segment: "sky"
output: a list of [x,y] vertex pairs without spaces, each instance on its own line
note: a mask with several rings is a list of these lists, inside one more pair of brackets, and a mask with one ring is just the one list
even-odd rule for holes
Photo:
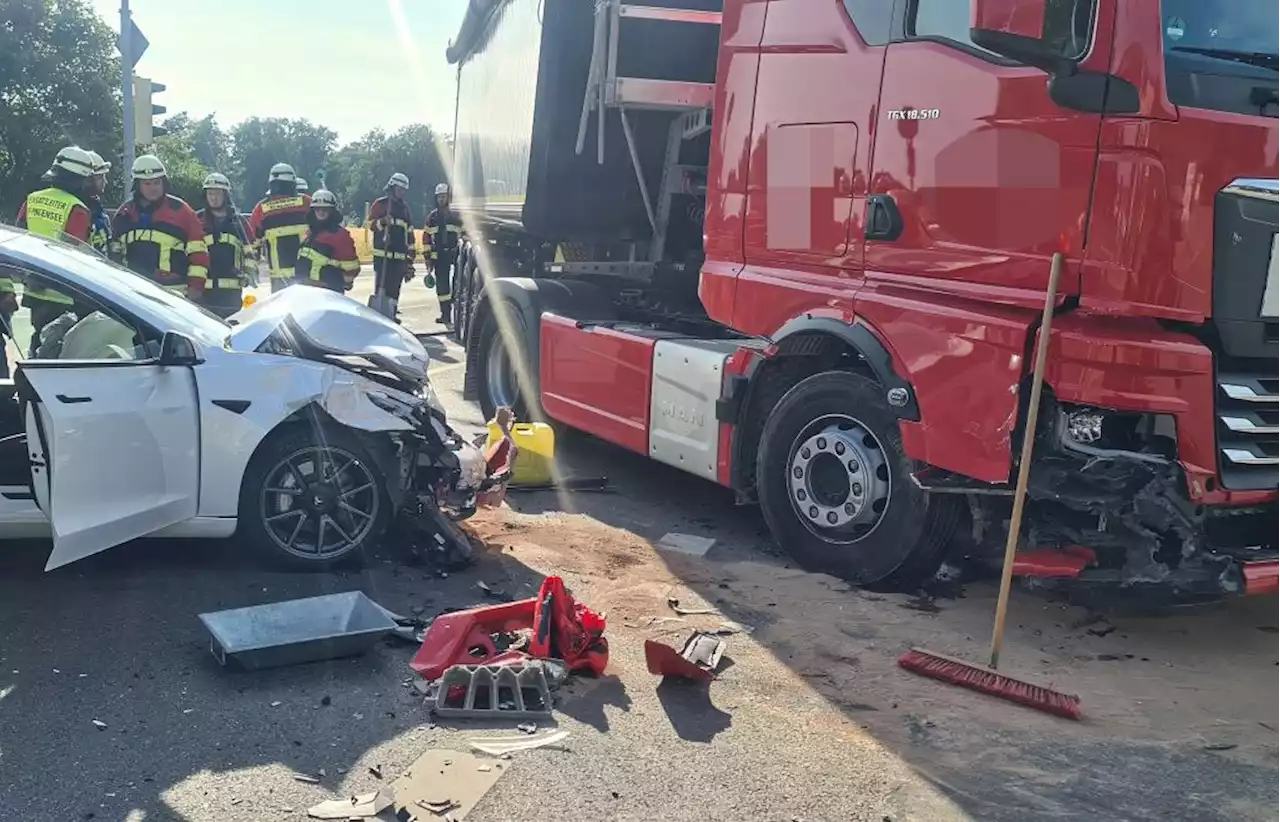
[[[224,130],[251,116],[305,118],[335,130],[344,144],[377,127],[388,131],[422,121],[445,133],[452,132],[456,73],[443,57],[449,42],[457,33],[468,0],[129,0],[133,19],[150,44],[134,71],[167,87],[153,101],[167,107],[166,115],[184,111],[197,118],[213,112]],[[92,5],[115,32],[120,28],[119,0],[92,0]]]

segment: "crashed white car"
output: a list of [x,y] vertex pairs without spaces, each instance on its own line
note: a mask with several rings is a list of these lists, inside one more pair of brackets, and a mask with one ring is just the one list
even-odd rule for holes
[[[286,289],[224,321],[123,268],[64,244],[0,225],[0,267],[16,281],[37,275],[76,299],[76,309],[57,345],[42,345],[37,357],[19,361],[13,379],[0,382],[0,539],[53,533],[49,570],[141,536],[226,538],[236,532],[270,557],[303,567],[323,567],[355,558],[381,538],[397,515],[409,510],[432,530],[440,547],[465,538],[450,524],[474,511],[477,494],[500,495],[504,476],[493,476],[479,450],[452,431],[427,379],[428,353],[412,334],[345,296],[305,285]],[[16,336],[21,316],[12,318],[9,333]]]

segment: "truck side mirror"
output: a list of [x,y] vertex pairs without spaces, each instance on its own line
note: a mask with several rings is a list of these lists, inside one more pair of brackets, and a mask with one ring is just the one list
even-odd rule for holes
[[[1075,73],[1078,60],[1063,55],[1061,45],[1048,39],[1048,7],[1052,0],[970,0],[971,20],[970,38],[975,45],[1004,57],[1038,68],[1053,76],[1069,76]],[[1093,3],[1085,2],[1085,7],[1091,7]]]

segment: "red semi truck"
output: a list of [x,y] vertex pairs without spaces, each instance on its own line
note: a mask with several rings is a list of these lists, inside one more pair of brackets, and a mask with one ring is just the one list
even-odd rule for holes
[[666,8],[580,0],[473,0],[447,57],[459,67],[454,182],[468,232],[456,265],[457,334],[466,347],[466,389],[488,415],[500,403],[590,434],[732,489],[742,503],[758,503],[777,542],[804,564],[872,587],[911,587],[934,574],[949,550],[997,555],[1005,538],[1030,370],[1053,253],[1066,255],[1050,346],[1018,573],[1046,585],[1088,586],[1185,600],[1277,591],[1277,8],[1274,0],[687,0]]

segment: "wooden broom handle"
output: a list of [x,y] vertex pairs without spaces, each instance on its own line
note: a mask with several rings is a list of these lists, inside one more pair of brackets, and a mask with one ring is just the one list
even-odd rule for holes
[[1036,348],[1029,401],[1021,446],[1019,467],[1013,498],[1013,505],[1006,543],[999,594],[991,642],[989,668],[997,669],[1002,645],[1015,558],[1019,539],[1039,412],[1053,316],[1064,255],[1058,251],[1053,256]]

